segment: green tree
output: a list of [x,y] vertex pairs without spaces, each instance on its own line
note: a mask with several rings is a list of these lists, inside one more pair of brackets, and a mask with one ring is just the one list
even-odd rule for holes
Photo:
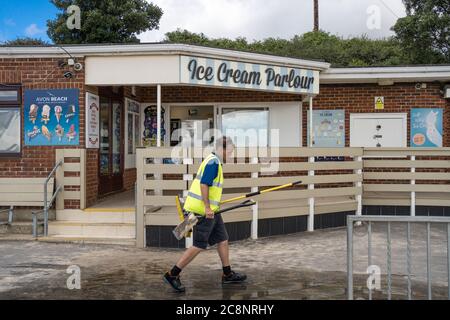
[[450,63],[450,0],[402,0],[406,8],[407,16],[399,19],[392,29],[396,33],[396,37],[404,48],[410,60],[414,63],[422,64],[437,63]]
[[49,45],[49,43],[41,39],[28,37],[19,37],[13,40],[9,40],[5,41],[3,45],[8,46],[25,46],[29,45],[42,46]]
[[334,66],[374,66],[397,65],[407,63],[401,47],[398,41],[390,38],[386,39],[372,40],[365,36],[347,39],[342,38],[323,31],[311,32],[295,36],[289,40],[277,38],[269,38],[259,41],[248,42],[245,38],[238,38],[234,40],[221,38],[217,39],[210,39],[204,33],[199,34],[193,33],[186,30],[177,30],[173,32],[166,33],[166,42],[179,43],[185,43],[223,48],[280,55],[306,59],[329,61]]
[[[163,13],[162,9],[155,5],[144,0],[50,0],[61,11],[54,20],[48,20],[47,25],[48,29],[47,34],[57,44],[103,43],[136,43],[140,42],[136,35],[142,32],[159,28],[159,22]],[[70,30],[66,24],[68,18],[67,9],[72,4],[79,6],[81,13],[81,30]]]

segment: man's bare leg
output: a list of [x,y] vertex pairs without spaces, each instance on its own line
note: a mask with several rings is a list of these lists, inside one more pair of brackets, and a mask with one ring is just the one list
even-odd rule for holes
[[220,242],[217,247],[217,250],[221,260],[222,264],[223,268],[224,267],[230,266],[229,255],[229,247],[228,240],[222,242]]
[[181,269],[184,269],[200,252],[204,250],[201,249],[193,246],[186,250],[176,264],[177,267]]

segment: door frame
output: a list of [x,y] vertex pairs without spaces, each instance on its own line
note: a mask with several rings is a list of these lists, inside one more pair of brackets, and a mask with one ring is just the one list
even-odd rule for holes
[[402,119],[403,127],[403,132],[402,132],[404,139],[403,138],[404,143],[403,147],[407,147],[408,143],[408,137],[407,133],[408,127],[408,113],[350,113],[350,117],[349,120],[350,124],[349,133],[349,146],[352,147],[352,131],[354,131],[354,120],[357,119]]
[[[124,182],[123,184],[125,166],[124,162],[125,158],[124,154],[125,148],[124,150],[125,145],[124,141],[125,137],[124,127],[124,111],[125,107],[124,98],[124,88],[120,86],[117,93],[113,91],[112,87],[99,87],[98,94],[100,101],[100,108],[103,101],[101,100],[107,99],[110,110],[109,115],[109,139],[111,139],[109,157],[109,181],[111,184],[111,189],[109,189],[105,192],[101,192],[102,188],[100,170],[98,170],[98,191],[99,197],[101,197],[114,193],[123,191]],[[113,112],[112,108],[114,103],[119,103],[121,112],[120,121],[120,137],[119,141],[120,147],[120,174],[113,176],[112,157],[113,122]],[[117,189],[114,189],[113,180],[116,179],[121,180],[116,184],[118,185]],[[100,147],[98,150],[98,168],[100,168]],[[105,179],[104,175],[102,179]]]

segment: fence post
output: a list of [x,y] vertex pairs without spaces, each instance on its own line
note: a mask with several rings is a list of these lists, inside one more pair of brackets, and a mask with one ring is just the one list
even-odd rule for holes
[[[252,217],[251,236],[253,240],[259,239],[258,238],[258,202],[256,202],[256,204],[252,206]],[[249,160],[251,164],[257,164],[259,161],[258,157],[253,157]],[[258,172],[256,171],[251,173],[251,178],[256,179],[258,178]],[[257,187],[252,187],[250,192],[257,192],[259,188]]]
[[[182,176],[184,181],[185,179],[186,183],[186,187],[184,191],[183,189],[183,197],[185,200],[188,194],[189,185],[189,181],[193,181],[193,173],[189,173],[189,165],[193,165],[193,158],[190,158],[189,155],[193,156],[193,154],[186,149],[184,150],[183,151],[183,165],[186,166],[185,170],[186,174]],[[190,248],[193,244],[193,235],[190,236],[192,237],[185,237],[185,248]]]
[[[411,209],[410,207],[411,212],[411,216],[415,216],[416,198],[416,193],[413,189],[411,192]],[[414,176],[415,171],[415,167],[416,166],[412,165],[410,170],[413,176]],[[416,158],[413,154],[410,158],[413,163],[416,159]],[[411,184],[412,186],[415,185],[415,179],[411,179]]]
[[144,153],[145,149],[136,148],[136,153],[136,188],[136,222],[136,246],[143,249],[146,245],[145,232],[145,228],[143,199],[144,193],[143,182],[144,176],[143,171],[144,157]]
[[[315,201],[314,196],[312,196],[308,199],[309,201],[309,207],[308,226],[308,231],[310,232],[314,231],[314,219]],[[314,174],[315,176],[314,169],[308,171],[308,176],[313,178]],[[309,156],[309,163],[310,163],[314,164],[315,160],[315,156],[311,156],[310,158]],[[308,190],[314,190],[314,185],[315,184],[312,183],[308,184]]]
[[[362,189],[362,156],[358,156],[357,155],[356,160],[360,166],[356,171],[356,173],[360,178],[361,176],[361,181],[359,181],[356,183],[356,187],[362,190],[361,187]],[[356,215],[360,216],[361,214],[362,216],[362,193],[360,193],[356,195],[357,205],[357,210]]]
[[351,220],[351,216],[347,216],[347,296],[348,300],[353,300],[353,221]]

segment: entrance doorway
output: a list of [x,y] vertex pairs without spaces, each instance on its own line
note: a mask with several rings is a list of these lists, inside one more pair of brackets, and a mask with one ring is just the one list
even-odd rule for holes
[[99,194],[100,196],[119,191],[123,189],[123,155],[124,149],[123,140],[123,99],[121,94],[117,92],[102,90],[100,97],[100,139],[99,162]]

